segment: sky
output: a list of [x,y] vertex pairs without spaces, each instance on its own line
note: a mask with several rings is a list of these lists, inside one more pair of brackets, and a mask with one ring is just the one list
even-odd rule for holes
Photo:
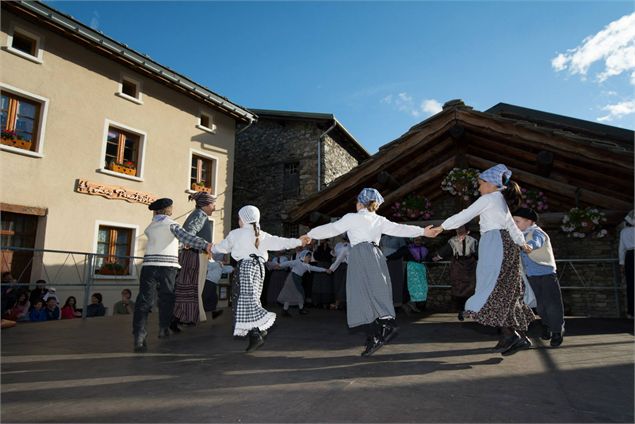
[[632,1],[598,1],[415,1],[393,2],[361,1],[315,1],[245,2],[196,1],[192,2],[126,1],[46,1],[51,6],[75,18],[244,107],[334,114],[338,119],[372,155],[381,146],[399,137],[414,125],[439,112],[445,102],[457,98],[481,112],[501,102],[630,129],[635,128],[635,13]]

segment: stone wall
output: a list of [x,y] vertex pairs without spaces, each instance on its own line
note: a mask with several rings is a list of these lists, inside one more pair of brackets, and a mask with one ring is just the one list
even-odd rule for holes
[[343,147],[343,143],[328,135],[323,139],[322,150],[322,189],[329,185],[334,180],[340,176],[348,172],[359,164],[359,162],[348,150]]

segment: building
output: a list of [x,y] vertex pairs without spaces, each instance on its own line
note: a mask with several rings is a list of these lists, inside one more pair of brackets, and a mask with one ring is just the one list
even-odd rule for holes
[[255,204],[262,210],[261,225],[264,230],[276,234],[288,236],[298,236],[301,230],[298,225],[289,221],[289,212],[306,198],[326,188],[336,179],[371,156],[332,114],[251,109],[258,117],[258,122],[251,124],[240,124],[236,139],[236,157],[234,195],[234,218],[240,207],[246,204]]
[[[316,216],[328,220],[354,210],[354,197],[364,187],[374,187],[382,191],[385,201],[378,213],[390,215],[392,206],[413,194],[425,197],[432,202],[433,218],[420,224],[439,224],[442,219],[461,210],[466,203],[442,190],[441,183],[450,170],[456,167],[483,170],[498,163],[505,163],[513,172],[512,178],[523,187],[545,194],[550,208],[542,215],[540,224],[549,232],[557,259],[575,259],[560,265],[561,283],[572,288],[564,290],[566,313],[614,316],[623,310],[624,292],[616,262],[619,225],[626,214],[633,208],[634,168],[633,131],[517,106],[501,103],[483,112],[474,110],[459,100],[446,102],[441,112],[412,127],[404,135],[380,148],[379,152],[345,175],[334,181],[318,195],[311,196],[289,214],[289,221],[314,226]],[[605,213],[607,236],[603,238],[570,238],[561,232],[562,217],[573,207],[596,207]],[[434,308],[445,310],[449,307],[449,290],[432,288],[428,303]],[[439,239],[426,241],[431,250],[438,246]]]
[[[236,123],[254,121],[253,113],[119,42],[40,2],[3,2],[0,41],[2,112],[1,178],[2,246],[102,253],[91,267],[95,281],[114,281],[118,284],[110,289],[114,295],[104,301],[107,307],[123,287],[135,288],[138,262],[116,256],[142,256],[145,246],[144,229],[152,217],[146,205],[159,196],[174,198],[174,216],[181,224],[193,206],[186,197],[195,190],[207,190],[218,196],[217,211],[212,215],[214,238],[221,239],[231,228],[226,215],[232,208],[234,149]],[[3,250],[2,270],[12,270],[22,283],[44,278],[53,286],[85,280],[82,254],[47,253],[15,252]],[[77,293],[78,288],[62,290]]]

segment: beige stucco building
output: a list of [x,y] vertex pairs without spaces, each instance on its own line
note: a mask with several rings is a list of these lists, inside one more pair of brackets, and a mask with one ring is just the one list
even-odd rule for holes
[[[131,288],[136,296],[138,266],[114,255],[143,256],[145,244],[144,229],[152,218],[146,204],[156,197],[171,197],[174,201],[174,216],[181,224],[194,204],[186,200],[195,182],[204,181],[205,188],[218,196],[217,210],[212,216],[215,240],[220,240],[229,230],[236,123],[255,120],[252,113],[122,44],[43,4],[35,2],[2,2],[0,87],[2,94],[2,139],[0,157],[2,228],[2,246],[111,254],[95,260],[94,282],[111,281],[117,285],[98,289],[105,294],[104,305],[110,307],[124,287]],[[10,270],[24,283],[43,278],[56,288],[62,302],[68,294],[82,295],[79,287],[61,287],[67,283],[74,283],[85,269],[81,265],[82,256],[59,253],[22,253],[3,250],[2,271]],[[103,266],[109,262],[118,262],[118,266]]]

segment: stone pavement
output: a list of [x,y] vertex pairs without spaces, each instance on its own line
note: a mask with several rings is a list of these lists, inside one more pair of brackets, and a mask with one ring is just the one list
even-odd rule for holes
[[496,342],[496,333],[471,322],[459,323],[453,314],[398,318],[402,330],[392,343],[368,358],[360,358],[364,334],[347,330],[343,312],[314,310],[307,316],[280,317],[262,350],[245,355],[246,340],[232,338],[229,313],[164,340],[157,340],[157,316],[150,318],[149,352],[145,354],[132,354],[131,317],[123,316],[24,324],[2,331],[1,422],[16,422],[418,422],[633,422],[634,363],[633,322],[627,320],[568,318],[568,334],[561,348],[553,349],[537,338],[539,327],[532,327],[534,348],[505,358],[489,350]]

